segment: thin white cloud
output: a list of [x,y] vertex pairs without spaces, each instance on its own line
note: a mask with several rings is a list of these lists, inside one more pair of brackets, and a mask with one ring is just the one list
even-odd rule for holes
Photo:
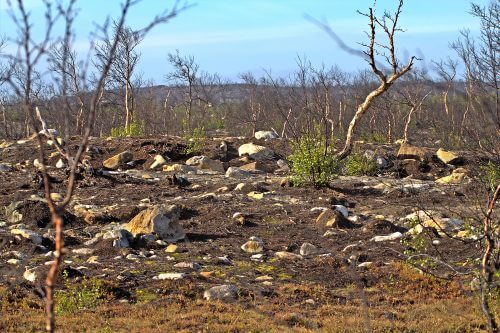
[[167,35],[158,33],[148,36],[141,45],[143,47],[157,47],[174,46],[189,45],[212,44],[250,41],[269,40],[298,37],[307,35],[316,32],[317,28],[307,23],[303,24],[250,29],[242,29],[218,31],[198,32],[177,32],[167,33]]

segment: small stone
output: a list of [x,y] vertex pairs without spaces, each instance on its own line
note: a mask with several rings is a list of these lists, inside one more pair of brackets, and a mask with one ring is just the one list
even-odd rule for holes
[[164,165],[163,167],[163,171],[170,172],[190,173],[196,173],[197,171],[198,170],[194,167],[182,164],[174,164],[172,165]]
[[255,254],[251,256],[251,259],[254,260],[259,261],[257,260],[262,260],[264,258],[264,254],[262,253],[257,253],[259,254]]
[[165,158],[161,155],[156,155],[154,159],[154,162],[151,164],[150,169],[155,169],[162,166],[167,162]]
[[73,253],[83,255],[89,255],[93,253],[94,251],[94,249],[88,248],[81,248],[77,249],[73,249],[72,252]]
[[454,172],[448,176],[443,177],[436,180],[434,181],[439,184],[450,185],[455,185],[463,183],[465,179],[467,179],[466,173],[464,172],[455,172],[457,171]]
[[175,244],[170,244],[170,246],[169,244],[165,250],[166,253],[176,253],[178,250],[178,246]]
[[249,172],[241,169],[237,167],[229,167],[226,171],[225,175],[226,177],[239,178],[248,178],[252,176],[253,175]]
[[364,263],[360,263],[357,267],[362,268],[366,268],[370,267],[373,263],[371,262],[362,262]]
[[202,266],[199,264],[195,262],[180,262],[176,264],[172,267],[178,268],[182,268],[186,269],[197,270],[201,269]]
[[252,191],[247,194],[248,197],[254,199],[259,200],[263,199],[265,194],[261,192],[253,191]]
[[337,235],[337,232],[331,229],[327,230],[323,235],[323,237],[329,237]]
[[233,215],[232,219],[236,221],[238,225],[242,225],[243,226],[248,224],[248,220],[246,218],[244,214],[238,212],[234,214]]
[[234,189],[234,191],[242,191],[247,185],[244,183],[239,183],[239,185],[238,183]]
[[400,232],[395,232],[388,235],[382,236],[376,236],[370,239],[370,241],[379,242],[389,241],[393,241],[399,239],[403,237],[403,234]]
[[223,285],[215,286],[205,291],[203,297],[207,300],[229,300],[236,299],[238,292],[238,288],[234,285],[229,284],[227,285]]
[[23,274],[23,278],[28,281],[31,282],[35,282],[37,275],[35,271],[33,270],[27,269]]
[[316,301],[315,303],[314,299],[309,299],[305,300],[305,303],[310,305],[314,305],[312,306],[316,305]]
[[60,169],[65,167],[65,164],[63,160],[61,159],[59,159],[56,164],[56,168]]
[[256,278],[255,277],[255,281],[271,281],[275,279],[271,276],[267,275],[262,275],[264,276],[260,276]]
[[86,262],[92,264],[100,264],[100,262],[98,262],[98,256],[92,256],[88,258]]
[[50,195],[51,199],[55,202],[62,202],[64,198],[63,197],[61,194],[57,193],[50,193]]
[[185,233],[179,221],[181,209],[179,206],[175,205],[166,206],[158,205],[153,207],[145,209],[138,214],[128,223],[124,225],[124,229],[128,230],[133,235],[154,233],[161,238],[166,241],[174,242],[185,238]]
[[318,253],[318,249],[315,245],[306,242],[301,245],[299,253],[303,256],[308,256],[313,255]]
[[7,263],[13,265],[18,265],[22,262],[21,261],[20,259],[16,259],[15,258],[7,260]]
[[186,165],[192,166],[196,166],[198,168],[202,170],[210,170],[219,173],[224,173],[224,167],[222,162],[217,160],[213,160],[205,156],[196,156],[192,157],[186,161]]
[[138,260],[141,258],[138,255],[134,254],[128,254],[126,257],[126,259],[131,260]]
[[200,276],[205,278],[209,278],[214,276],[214,271],[201,271],[203,272],[199,272],[199,274]]
[[287,260],[293,260],[291,261],[300,260],[304,258],[301,255],[290,252],[284,251],[279,251],[275,253],[275,256],[280,259]]
[[344,217],[347,218],[349,214],[347,207],[346,207],[342,205],[336,204],[338,205],[334,205],[333,208],[337,211],[341,212]]
[[33,162],[33,166],[37,168],[38,169],[42,169],[42,163],[37,159],[36,158]]
[[157,278],[160,280],[178,280],[183,279],[187,277],[187,274],[183,273],[162,273],[157,276]]
[[263,241],[260,239],[256,237],[251,237],[249,241],[248,241],[240,247],[244,252],[253,254],[262,252],[263,250]]

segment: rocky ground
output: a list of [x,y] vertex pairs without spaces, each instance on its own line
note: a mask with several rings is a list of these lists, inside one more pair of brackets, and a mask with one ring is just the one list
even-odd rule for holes
[[[358,143],[357,149],[378,162],[379,170],[376,176],[340,176],[325,188],[290,186],[288,165],[289,145],[282,139],[224,138],[207,139],[198,154],[185,155],[187,142],[177,137],[155,137],[151,138],[92,139],[78,177],[75,194],[65,217],[65,249],[56,298],[59,324],[63,331],[136,332],[175,330],[182,331],[360,331],[364,330],[421,332],[480,331],[485,329],[474,285],[474,272],[481,254],[474,223],[481,219],[486,201],[486,188],[479,176],[478,157],[468,152],[451,153],[432,148]],[[35,140],[4,142],[0,145],[0,206],[6,207],[0,217],[0,331],[37,331],[43,328],[43,289],[44,277],[53,258],[54,233],[43,197],[43,189],[37,165],[37,146]],[[68,170],[52,146],[46,145],[53,185],[52,197],[57,201],[65,194]],[[76,150],[78,137],[66,143],[70,150]]]

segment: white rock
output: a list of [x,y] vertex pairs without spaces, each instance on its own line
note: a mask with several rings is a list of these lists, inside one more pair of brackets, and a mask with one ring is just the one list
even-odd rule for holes
[[328,210],[328,208],[324,207],[314,207],[309,210],[312,212],[319,212],[317,211],[322,212]]
[[200,264],[193,262],[180,262],[176,264],[172,267],[179,268],[183,268],[188,269],[197,270],[201,269],[202,266]]
[[131,260],[138,260],[141,258],[137,255],[133,254],[128,254],[126,257],[126,259]]
[[157,278],[160,280],[178,280],[183,279],[187,277],[187,274],[183,273],[162,273],[157,276]]
[[341,205],[334,205],[333,208],[341,213],[342,213],[342,215],[346,218],[347,218],[349,213],[348,214],[348,210],[345,206]]
[[362,267],[369,267],[374,263],[370,262],[365,262],[361,263],[357,266],[361,268]]
[[33,270],[27,269],[23,274],[23,278],[30,282],[34,282],[36,280],[37,276],[36,272]]
[[301,245],[299,253],[303,256],[308,256],[313,255],[318,253],[318,249],[315,245],[306,242]]
[[245,183],[239,183],[239,185],[238,183],[234,189],[234,191],[239,191],[243,190],[246,185]]
[[400,232],[395,232],[388,235],[382,236],[376,236],[370,239],[370,241],[379,242],[389,241],[393,241],[399,239],[403,237],[403,234]]
[[270,149],[266,147],[253,144],[254,143],[247,143],[242,145],[238,148],[238,152],[239,156],[244,156],[242,155],[248,154],[252,159],[257,160],[269,158],[271,158],[274,156],[274,152]]
[[223,285],[215,286],[205,291],[203,297],[207,300],[229,300],[234,299],[237,297],[238,289],[235,285],[227,284],[229,285]]
[[269,131],[261,130],[263,131],[259,131],[255,132],[255,138],[260,140],[261,139],[267,140],[271,140],[275,139],[279,137],[278,134],[273,131]]
[[56,164],[56,168],[60,169],[65,167],[65,164],[63,160],[61,159],[59,159]]
[[229,167],[226,171],[225,175],[226,177],[239,178],[248,178],[252,176],[253,175],[249,172],[241,169],[237,167]]
[[192,166],[196,166],[198,168],[202,170],[210,170],[219,173],[224,173],[224,167],[222,162],[217,160],[213,160],[205,156],[196,156],[192,157],[186,161],[186,165]]
[[161,155],[156,155],[154,159],[154,162],[151,164],[150,169],[154,169],[164,165],[167,162],[165,158]]
[[13,265],[18,265],[22,262],[20,261],[22,260],[13,258],[8,260],[7,259],[7,263]]

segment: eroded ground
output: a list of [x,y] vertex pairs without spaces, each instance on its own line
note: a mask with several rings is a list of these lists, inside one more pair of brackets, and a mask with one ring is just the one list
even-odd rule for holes
[[[364,330],[421,332],[480,331],[486,329],[476,293],[471,285],[481,252],[470,225],[481,219],[486,200],[484,184],[478,180],[479,170],[474,156],[465,152],[459,165],[446,165],[433,156],[422,161],[398,158],[396,145],[366,145],[359,149],[374,151],[389,163],[375,176],[339,177],[327,188],[292,187],[282,180],[288,175],[275,162],[291,153],[284,140],[269,141],[231,138],[207,140],[200,155],[223,162],[224,169],[252,163],[252,159],[241,160],[237,150],[242,143],[253,142],[271,148],[275,154],[257,167],[268,172],[251,172],[240,179],[208,170],[168,172],[149,168],[157,154],[165,156],[168,165],[183,164],[190,157],[184,154],[186,143],[178,138],[155,137],[136,139],[94,139],[86,156],[94,171],[79,173],[75,195],[65,218],[66,250],[59,280],[57,296],[58,325],[61,331],[84,332],[245,331],[344,331],[355,332]],[[40,198],[43,194],[38,173],[32,162],[38,156],[35,141],[23,143],[7,142],[0,149],[0,162],[7,166],[0,174],[0,206],[10,206],[0,218],[1,331],[38,331],[44,328],[43,280],[52,259],[53,235],[48,212]],[[117,247],[116,237],[105,238],[102,233],[118,229],[143,210],[156,205],[176,205],[181,208],[180,223],[187,236],[182,240],[170,242],[147,236],[128,237],[128,246]],[[324,209],[334,209],[340,205],[347,208],[349,225],[326,226],[318,217]],[[103,160],[126,150],[132,153],[134,161],[116,171],[101,171]],[[50,160],[55,193],[65,194],[67,169],[55,167],[59,157],[54,155]],[[205,300],[205,291],[220,285],[230,286],[235,293],[218,300]],[[435,179],[449,175],[460,166],[467,175],[454,185],[436,183]],[[252,237],[262,240],[263,250],[248,254],[240,248]],[[14,234],[12,229],[31,230],[36,236]],[[375,241],[374,237],[392,235],[393,239]],[[430,217],[444,229],[425,223]],[[419,234],[407,230],[425,224]],[[415,218],[417,211],[429,212],[429,216]],[[77,142],[75,138],[67,145],[74,150]],[[226,142],[228,150],[220,148],[221,140]],[[47,155],[54,151],[47,145]]]

